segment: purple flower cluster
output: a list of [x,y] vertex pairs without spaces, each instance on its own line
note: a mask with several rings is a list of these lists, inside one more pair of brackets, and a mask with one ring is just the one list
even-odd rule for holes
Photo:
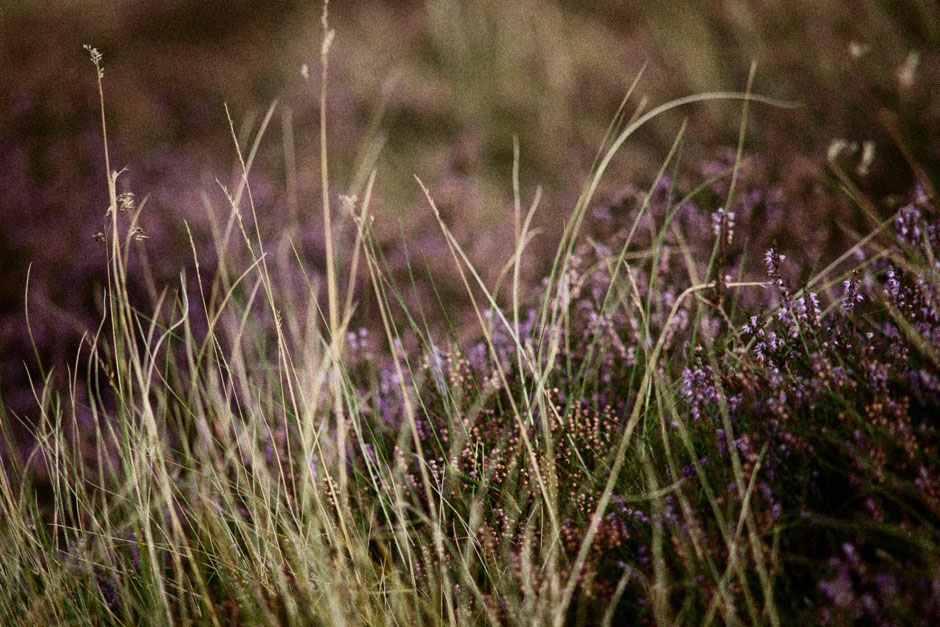
[[723,240],[728,246],[733,242],[735,223],[735,213],[730,211],[726,212],[724,208],[720,208],[711,215],[712,223],[712,232],[715,237]]
[[[881,528],[917,528],[924,515],[940,515],[940,437],[928,417],[940,413],[940,374],[928,348],[940,340],[935,285],[898,259],[847,272],[839,290],[793,288],[791,257],[768,245],[762,269],[772,288],[756,299],[743,293],[731,326],[713,311],[682,305],[668,318],[681,292],[691,284],[683,259],[669,250],[680,243],[665,229],[659,255],[632,257],[655,243],[657,226],[670,214],[686,231],[685,242],[706,259],[717,235],[728,247],[725,264],[739,263],[732,232],[736,216],[763,213],[766,196],[743,194],[742,209],[713,211],[711,221],[690,201],[671,213],[669,184],[660,183],[649,197],[635,189],[596,213],[596,242],[576,247],[558,297],[566,299],[569,316],[556,328],[541,328],[537,311],[532,309],[511,333],[498,316],[488,311],[489,340],[473,343],[466,349],[423,348],[421,406],[418,431],[428,471],[451,504],[483,503],[483,514],[475,533],[490,561],[508,553],[518,565],[532,532],[523,522],[541,500],[541,488],[528,461],[527,442],[543,447],[543,425],[551,435],[551,466],[563,504],[562,543],[569,556],[579,553],[601,492],[610,455],[636,402],[630,382],[642,373],[653,338],[663,336],[666,353],[683,357],[661,371],[677,380],[681,411],[665,418],[664,444],[673,452],[655,461],[662,485],[684,485],[679,493],[664,495],[659,505],[625,503],[640,475],[635,468],[623,476],[593,538],[588,561],[578,575],[579,603],[601,602],[611,594],[625,569],[651,578],[654,529],[661,529],[668,541],[661,557],[674,574],[696,569],[703,556],[721,565],[728,557],[720,525],[710,512],[691,506],[703,498],[692,486],[714,485],[717,504],[745,506],[739,479],[756,488],[746,501],[756,532],[770,536],[782,528],[780,576],[789,578],[801,600],[786,611],[807,620],[888,616],[899,609],[887,601],[893,589],[922,611],[932,611],[930,597],[920,592],[940,560],[912,557],[902,569],[885,562],[868,580],[859,574],[870,554],[903,554],[907,549],[886,545],[876,533],[859,533],[858,520],[872,520]],[[525,407],[516,337],[527,347],[550,336],[567,338],[549,382],[552,402],[532,409],[533,423],[517,420],[512,408]],[[926,256],[927,237],[912,251],[914,228],[926,234],[937,211],[923,199],[915,212],[901,213],[895,253]],[[387,425],[401,425],[401,387],[391,369],[382,369],[374,402]],[[803,563],[848,544],[868,548],[855,563],[844,553],[816,581],[797,575]],[[622,601],[627,615],[643,616],[650,596],[631,578],[632,601]],[[710,362],[696,345],[702,332],[715,344],[729,348]],[[417,459],[408,474],[418,505],[427,508]],[[695,582],[703,609],[715,592],[707,578]],[[686,450],[680,422],[693,438],[694,449]],[[624,224],[639,223],[630,242]],[[734,435],[729,435],[720,406],[724,405]],[[505,486],[512,486],[513,505],[507,508]],[[890,581],[883,594],[875,592],[877,581]],[[743,476],[733,475],[732,454]],[[887,486],[908,486],[897,494]]]
[[[940,619],[940,570],[915,577],[898,577],[894,569],[876,556],[870,554],[870,549],[864,541],[856,543],[847,540],[841,545],[839,553],[829,559],[827,565],[828,577],[819,581],[818,590],[829,603],[820,613],[821,622],[827,625],[865,622],[869,624],[886,625],[897,624],[901,621],[913,620],[912,624],[936,624]],[[907,561],[906,567],[918,570],[914,561]]]

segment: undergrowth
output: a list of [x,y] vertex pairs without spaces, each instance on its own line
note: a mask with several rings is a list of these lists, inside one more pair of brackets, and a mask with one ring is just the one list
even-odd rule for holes
[[[871,222],[871,231],[826,268],[790,268],[776,247],[751,248],[774,221],[802,219],[781,199],[751,183],[742,148],[749,106],[782,104],[747,92],[702,94],[653,109],[617,112],[541,286],[524,284],[521,272],[540,195],[523,204],[515,154],[513,241],[496,284],[485,282],[436,206],[433,192],[418,181],[454,266],[430,273],[456,273],[476,324],[473,341],[448,321],[448,305],[415,304],[375,237],[370,207],[375,171],[360,198],[330,197],[325,98],[330,40],[324,15],[320,109],[325,271],[313,271],[289,241],[265,242],[250,183],[250,168],[273,107],[247,151],[236,142],[240,174],[232,190],[221,185],[228,216],[216,224],[211,268],[199,263],[205,254],[191,241],[195,273],[145,298],[129,267],[146,203],[118,190],[119,173],[107,162],[109,204],[99,238],[108,257],[101,326],[88,334],[61,390],[46,371],[35,372],[36,421],[4,414],[6,440],[14,420],[30,431],[33,449],[7,456],[0,494],[0,619],[5,624],[645,624],[870,622],[874,624],[940,622],[940,470],[936,416],[940,414],[940,213],[927,185],[914,189],[895,215],[881,219],[858,193],[854,197]],[[662,112],[712,99],[742,106],[741,145],[692,189],[679,185],[683,132],[648,189],[624,186],[624,195],[605,204],[593,197],[611,159],[635,131]],[[100,54],[89,49],[98,72],[105,160],[109,160]],[[407,266],[412,284],[422,271]]]

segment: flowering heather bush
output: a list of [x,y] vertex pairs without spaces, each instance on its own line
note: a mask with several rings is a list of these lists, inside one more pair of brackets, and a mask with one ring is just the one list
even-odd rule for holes
[[[561,281],[568,317],[556,326],[539,327],[535,309],[517,326],[506,326],[488,309],[489,340],[444,352],[430,341],[420,363],[422,417],[416,422],[421,449],[406,478],[421,509],[432,507],[419,485],[422,463],[462,526],[451,530],[454,538],[469,531],[479,543],[483,611],[511,623],[524,619],[507,608],[519,608],[519,591],[544,585],[530,555],[547,531],[531,527],[542,489],[528,461],[525,440],[544,443],[534,452],[563,504],[558,510],[561,545],[566,558],[576,562],[611,466],[611,454],[629,421],[653,337],[675,356],[656,373],[674,397],[651,409],[637,430],[644,442],[628,450],[637,460],[627,464],[595,529],[577,583],[575,621],[599,612],[622,618],[656,617],[650,582],[669,575],[689,588],[659,601],[693,616],[714,615],[716,595],[726,595],[741,614],[767,620],[753,605],[763,586],[776,600],[773,610],[790,621],[931,621],[940,616],[940,561],[936,560],[937,460],[935,416],[940,410],[936,371],[937,319],[935,290],[923,273],[935,267],[936,208],[921,193],[899,212],[885,246],[858,247],[859,267],[841,281],[820,274],[799,290],[784,280],[787,258],[770,247],[764,256],[763,308],[735,313],[744,324],[724,324],[713,302],[679,304],[680,294],[692,285],[688,270],[666,258],[675,236],[642,238],[618,252],[596,242],[579,247]],[[653,225],[670,213],[676,224],[699,225],[684,238],[686,257],[705,258],[710,241],[718,248],[733,242],[731,211],[708,214],[689,202],[677,209],[655,194],[648,204],[643,194],[633,194]],[[559,364],[547,375],[545,402],[526,411],[527,422],[513,414],[527,402],[525,364],[516,345],[534,346],[554,334],[567,337]],[[618,259],[630,258],[624,280],[637,299],[620,297],[613,312],[606,305]],[[382,383],[375,404],[400,410],[398,387]],[[397,434],[402,414],[384,411],[383,422]],[[671,487],[656,505],[649,496],[650,484]],[[741,530],[760,539],[758,552],[749,552]],[[615,249],[628,237],[623,229],[606,240]],[[638,216],[623,199],[618,204],[628,222]],[[596,210],[604,223],[612,221],[609,208]],[[739,553],[729,551],[729,538],[738,536]],[[395,378],[389,366],[379,376],[383,382]],[[811,289],[824,282],[826,298]],[[644,451],[656,460],[643,468]],[[690,270],[705,277],[706,267]]]
[[[460,215],[421,183],[437,233],[419,241],[432,270],[426,283],[406,250],[379,238],[371,207],[374,171],[359,197],[331,196],[327,144],[321,144],[323,235],[294,244],[295,226],[278,235],[258,218],[277,193],[252,177],[250,154],[236,138],[239,169],[234,186],[218,185],[228,207],[206,217],[217,246],[207,254],[189,237],[194,269],[173,286],[155,282],[140,251],[156,245],[140,222],[144,209],[112,168],[105,140],[107,206],[98,239],[105,253],[102,326],[89,332],[64,387],[46,372],[35,375],[36,408],[29,420],[3,414],[4,468],[0,475],[0,618],[5,623],[154,624],[532,624],[822,623],[931,624],[940,622],[940,465],[936,417],[940,412],[940,211],[924,180],[888,219],[880,218],[833,162],[833,172],[875,224],[841,251],[828,228],[813,232],[761,160],[732,149],[689,169],[671,155],[648,188],[623,185],[616,194],[599,183],[618,147],[642,125],[679,102],[612,125],[590,179],[561,230],[555,257],[528,266],[539,196],[526,214],[516,193],[511,246],[486,270],[477,270],[451,224]],[[698,95],[685,101],[734,100],[751,107],[770,100],[749,94]],[[323,11],[323,103],[332,30]],[[29,434],[29,449],[14,446],[13,424]],[[89,47],[103,98],[101,54]],[[466,301],[457,324],[450,318],[456,297]],[[527,280],[534,267],[545,280]]]
[[[49,390],[33,456],[11,467],[12,477],[47,485],[51,501],[23,510],[7,501],[8,566],[8,580],[17,583],[3,605],[10,620],[27,620],[41,599],[58,604],[61,620],[123,621],[162,609],[166,621],[202,615],[243,623],[306,620],[332,612],[334,620],[416,614],[448,621],[515,623],[561,616],[569,623],[721,620],[931,622],[940,617],[940,567],[937,533],[940,481],[934,416],[940,411],[937,353],[937,206],[922,192],[845,260],[801,286],[790,283],[787,256],[767,248],[762,280],[742,282],[742,251],[734,246],[747,210],[708,210],[694,192],[680,197],[670,180],[660,179],[649,194],[630,189],[613,205],[590,210],[592,237],[576,245],[528,309],[480,308],[481,340],[467,344],[443,340],[410,318],[384,329],[345,331],[339,406],[330,401],[329,343],[311,347],[305,331],[251,303],[268,278],[246,291],[221,267],[215,281],[230,281],[229,298],[239,304],[205,312],[205,322],[181,318],[97,349],[92,367],[103,372],[142,371],[120,386],[92,376],[88,405],[69,407]],[[144,342],[165,362],[163,376],[114,351],[133,341]],[[312,361],[282,369],[283,383],[251,364],[273,364],[282,349]],[[379,272],[382,261],[365,228],[363,253],[377,286],[397,291]],[[135,385],[149,385],[156,400],[124,398]],[[21,569],[32,548],[43,565],[38,576]],[[140,236],[115,199],[127,241]],[[370,577],[344,602],[346,578]],[[190,601],[160,600],[160,584]],[[417,606],[401,603],[387,586],[404,589]],[[381,296],[377,307],[387,315],[391,301]],[[296,315],[305,308],[284,300]]]

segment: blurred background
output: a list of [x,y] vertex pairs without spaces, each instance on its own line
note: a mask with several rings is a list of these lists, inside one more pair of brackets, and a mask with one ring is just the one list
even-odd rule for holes
[[[752,61],[758,66],[753,91],[802,104],[799,109],[750,108],[746,146],[751,182],[786,198],[787,213],[766,237],[809,267],[838,252],[865,222],[832,173],[830,156],[884,216],[915,187],[938,185],[940,106],[934,89],[940,82],[940,10],[933,0],[829,2],[821,1],[718,0],[645,2],[518,0],[333,1],[330,16],[335,31],[328,102],[331,175],[334,194],[360,194],[371,167],[379,168],[373,204],[379,236],[387,241],[393,266],[402,242],[421,266],[450,267],[451,262],[413,175],[425,181],[471,256],[492,277],[511,250],[513,136],[520,141],[523,203],[527,205],[537,184],[544,188],[532,277],[576,200],[606,130],[629,86],[645,67],[627,111],[702,91],[744,90]],[[0,0],[0,381],[3,403],[18,414],[35,412],[25,365],[37,364],[26,326],[24,299],[29,268],[30,320],[39,360],[64,372],[83,333],[97,325],[105,275],[105,248],[93,238],[104,222],[107,197],[95,72],[81,45],[90,44],[102,51],[112,166],[126,169],[118,188],[147,201],[140,220],[148,239],[138,244],[141,293],[178,282],[181,268],[193,266],[184,219],[197,239],[202,264],[211,265],[213,220],[227,215],[221,186],[237,182],[237,159],[224,107],[227,103],[240,144],[249,146],[271,103],[278,100],[251,175],[265,238],[295,240],[315,269],[322,258],[318,152],[320,4],[307,0]],[[624,190],[649,187],[684,119],[688,124],[678,176],[687,189],[732,160],[742,114],[739,103],[691,106],[658,119],[627,143],[606,177],[597,202],[615,207]],[[847,147],[838,154],[830,149],[838,139]],[[875,150],[864,160],[866,141]]]

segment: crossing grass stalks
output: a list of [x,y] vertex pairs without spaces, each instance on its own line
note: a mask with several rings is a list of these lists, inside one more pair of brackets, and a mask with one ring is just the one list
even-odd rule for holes
[[[742,152],[749,106],[785,104],[749,92],[700,94],[627,115],[625,98],[560,239],[547,281],[535,292],[520,279],[540,201],[537,193],[524,213],[516,148],[513,172],[513,242],[497,284],[488,284],[439,210],[432,190],[418,181],[453,267],[471,305],[478,340],[467,344],[427,323],[433,312],[410,304],[376,237],[370,206],[376,170],[366,180],[362,199],[347,198],[333,211],[325,137],[327,62],[332,34],[324,11],[321,107],[322,210],[327,259],[325,277],[310,271],[295,248],[265,242],[251,186],[253,157],[276,107],[267,112],[246,155],[231,121],[240,174],[216,233],[215,267],[200,265],[201,248],[191,240],[195,273],[143,303],[129,288],[128,261],[144,204],[119,194],[109,159],[101,56],[89,48],[98,76],[109,204],[102,233],[108,260],[103,322],[85,341],[68,373],[69,389],[57,389],[46,371],[33,382],[39,420],[28,427],[36,447],[0,472],[0,619],[5,624],[443,624],[788,623],[812,620],[927,620],[940,614],[940,488],[935,411],[940,409],[937,200],[922,192],[836,262],[792,287],[779,253],[766,251],[766,273],[755,277],[741,245]],[[667,111],[708,101],[741,106],[740,144],[731,164],[690,191],[676,188],[684,129],[648,189],[626,201],[606,241],[585,233],[598,212],[594,195],[609,163],[637,129]],[[378,324],[368,331],[354,326],[360,309],[374,307]]]

